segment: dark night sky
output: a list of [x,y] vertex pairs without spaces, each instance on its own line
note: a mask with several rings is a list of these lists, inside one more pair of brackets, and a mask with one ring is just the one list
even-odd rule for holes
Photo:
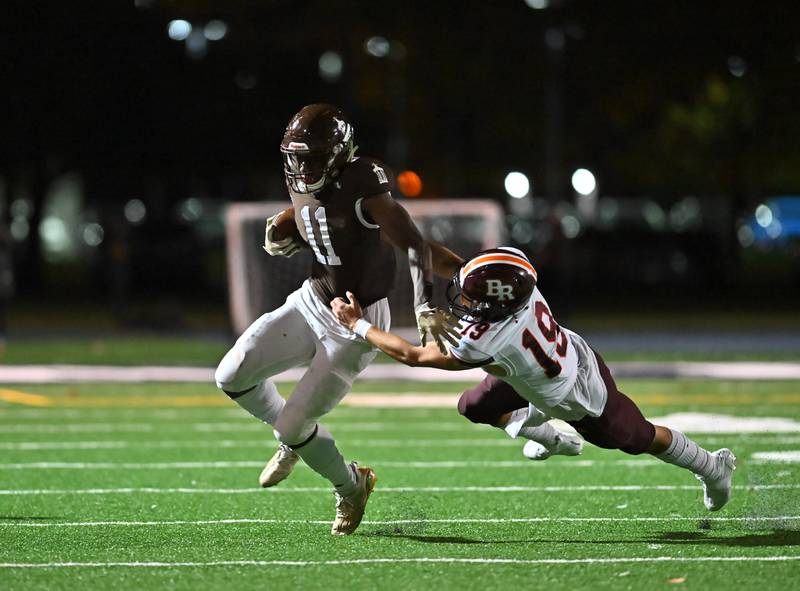
[[[136,8],[133,2],[25,2],[6,4],[2,52],[3,166],[28,163],[46,157],[92,175],[113,172],[118,184],[136,183],[145,178],[167,179],[177,192],[189,192],[192,177],[210,185],[210,192],[226,198],[262,198],[269,178],[280,172],[276,147],[286,120],[304,103],[321,100],[339,103],[355,120],[362,150],[419,170],[433,193],[496,196],[502,175],[513,166],[530,172],[536,186],[543,187],[548,145],[546,94],[555,80],[563,108],[564,167],[582,164],[597,169],[605,190],[622,195],[640,192],[729,191],[736,185],[745,193],[788,190],[782,170],[798,162],[796,105],[800,102],[800,39],[796,26],[800,10],[781,3],[612,2],[566,1],[546,10],[531,10],[523,0],[460,3],[279,1],[269,2],[152,2],[149,9]],[[167,22],[176,17],[198,23],[218,18],[228,22],[229,32],[200,62],[187,59],[183,45],[166,37]],[[404,44],[406,57],[398,62],[366,55],[362,43],[373,34]],[[343,54],[344,74],[338,83],[321,82],[316,66],[319,55],[330,48]],[[545,31],[553,26],[566,33],[561,68],[555,68],[544,45]],[[766,152],[790,163],[773,162],[741,175],[742,160]],[[716,82],[729,97],[723,104],[708,104],[709,85]],[[736,79],[727,67],[730,56],[740,56],[746,65],[745,75]],[[236,76],[255,76],[256,87],[245,91],[236,85]],[[409,143],[405,154],[386,148],[393,136]]]

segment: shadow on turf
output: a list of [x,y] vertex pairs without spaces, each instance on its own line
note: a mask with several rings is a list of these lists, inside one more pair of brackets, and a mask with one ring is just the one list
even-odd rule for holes
[[667,532],[653,538],[643,541],[649,543],[684,544],[711,544],[719,546],[761,547],[774,546],[800,546],[800,530],[786,530],[774,530],[770,533],[756,534],[751,534],[729,537],[713,537],[701,532]]
[[461,536],[445,536],[423,535],[388,532],[372,532],[365,535],[372,537],[401,538],[419,542],[430,543],[455,544],[488,544],[511,543],[525,543],[531,540],[505,540],[501,541],[489,540],[480,540],[468,538]]
[[670,544],[712,544],[718,546],[754,547],[791,546],[800,546],[800,530],[793,530],[783,529],[765,533],[751,534],[728,537],[714,537],[702,532],[666,532],[648,539],[638,540],[565,540],[561,539],[517,540],[486,540],[474,539],[461,536],[441,536],[416,534],[399,530],[370,532],[365,535],[372,537],[401,538],[426,543],[455,544],[476,544],[537,543],[548,542],[586,544],[622,544],[634,542]]

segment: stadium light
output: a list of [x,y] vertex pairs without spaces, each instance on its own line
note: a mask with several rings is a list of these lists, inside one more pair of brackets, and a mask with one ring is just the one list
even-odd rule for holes
[[381,36],[373,36],[368,39],[365,44],[365,49],[367,53],[375,57],[379,57],[380,58],[385,57],[389,54],[391,47],[389,41],[385,38]]
[[335,82],[340,78],[343,67],[343,61],[341,56],[338,52],[332,51],[326,51],[319,57],[318,64],[320,77],[327,82]]
[[206,39],[210,41],[218,41],[224,38],[227,34],[228,28],[226,22],[219,20],[210,20],[205,26],[203,32]]
[[548,8],[551,0],[525,0],[526,5],[532,9],[541,10]]
[[91,247],[96,247],[100,245],[104,238],[104,229],[99,223],[89,223],[84,226],[82,234],[83,239],[86,244]]
[[588,196],[595,192],[597,185],[595,177],[593,173],[587,169],[581,168],[575,170],[571,178],[571,184],[575,191],[581,195]]
[[764,204],[759,204],[755,210],[755,214],[756,222],[763,228],[767,228],[773,223],[774,217],[772,210],[768,206]]
[[523,173],[514,171],[507,174],[504,181],[504,187],[509,196],[519,199],[526,197],[530,191],[530,183],[528,177]]
[[146,207],[143,201],[135,197],[127,202],[124,207],[124,218],[130,223],[135,225],[141,223],[145,220],[147,213]]
[[192,31],[192,26],[188,21],[180,19],[169,21],[167,30],[169,38],[176,41],[182,41],[188,38]]

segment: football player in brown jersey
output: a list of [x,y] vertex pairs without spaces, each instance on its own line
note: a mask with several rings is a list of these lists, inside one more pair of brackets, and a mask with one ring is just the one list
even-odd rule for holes
[[[277,215],[267,221],[265,250],[272,255],[292,256],[299,248],[310,248],[314,258],[309,278],[277,309],[260,317],[245,331],[221,361],[215,375],[216,384],[249,413],[271,425],[281,445],[262,472],[259,483],[266,488],[286,479],[299,458],[334,485],[337,512],[331,533],[342,536],[353,532],[361,521],[368,497],[375,484],[375,473],[369,468],[346,463],[336,446],[331,433],[317,421],[334,408],[348,392],[355,377],[373,360],[378,350],[338,323],[328,304],[348,290],[356,293],[371,324],[389,330],[390,320],[387,296],[393,286],[395,263],[393,244],[408,253],[417,321],[423,343],[429,338],[444,352],[445,341],[456,342],[453,316],[431,305],[433,272],[449,278],[462,260],[441,245],[424,241],[405,209],[391,195],[394,179],[391,169],[377,159],[355,156],[354,129],[346,115],[333,105],[315,104],[304,107],[290,120],[281,143],[285,178],[292,205],[297,232],[285,237],[278,233]],[[308,368],[288,400],[282,399],[270,377],[288,368],[308,363]]]
[[371,323],[361,310],[356,295],[347,292],[347,301],[339,297],[330,304],[341,322],[355,333],[397,360],[412,366],[434,367],[454,371],[480,366],[489,374],[479,385],[464,392],[459,401],[459,412],[472,421],[499,427],[512,436],[529,439],[537,451],[525,454],[532,459],[545,459],[552,454],[577,455],[583,444],[577,436],[561,433],[546,421],[557,417],[571,424],[585,439],[598,446],[635,455],[649,453],[663,461],[692,471],[703,484],[705,507],[712,512],[720,509],[729,501],[736,458],[727,447],[710,453],[681,432],[648,422],[633,401],[620,391],[602,357],[593,350],[580,335],[558,325],[538,287],[536,271],[524,252],[512,247],[502,247],[479,253],[464,264],[454,276],[448,295],[452,311],[465,319],[458,343],[447,355],[432,347],[417,347]]

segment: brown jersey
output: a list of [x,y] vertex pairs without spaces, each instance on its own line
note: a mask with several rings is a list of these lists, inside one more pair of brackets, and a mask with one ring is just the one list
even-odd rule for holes
[[393,286],[395,274],[395,257],[393,247],[381,240],[380,229],[369,217],[362,203],[372,197],[392,191],[395,176],[388,167],[376,159],[359,157],[342,168],[338,178],[316,193],[297,193],[289,189],[294,209],[296,224],[301,236],[309,245],[314,256],[310,277],[312,286],[317,295],[327,304],[336,297],[346,298],[345,291],[352,291],[364,307],[387,296]]

